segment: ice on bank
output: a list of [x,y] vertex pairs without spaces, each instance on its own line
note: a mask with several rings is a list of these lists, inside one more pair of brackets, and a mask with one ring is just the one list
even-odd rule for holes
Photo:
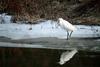
[[[56,25],[58,24],[54,21],[48,20],[44,22],[42,22],[38,24],[31,24],[33,25],[27,24],[23,24],[11,23],[11,16],[9,16],[7,15],[4,19],[5,23],[1,24],[0,25],[0,36],[2,36],[14,39],[26,39],[33,38],[48,37],[55,37],[63,39],[63,38],[67,38],[67,32],[64,30],[59,26]],[[73,37],[76,38],[83,38],[96,37],[100,37],[100,26],[96,26],[82,25],[76,25],[74,26],[78,29],[76,30],[72,33],[72,39]],[[31,28],[33,29],[30,29]]]

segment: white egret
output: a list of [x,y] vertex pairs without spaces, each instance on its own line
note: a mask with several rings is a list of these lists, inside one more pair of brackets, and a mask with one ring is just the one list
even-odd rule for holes
[[[70,23],[62,18],[59,18],[58,21],[58,25],[62,28],[67,31],[67,41],[69,37],[71,37],[72,32],[77,29],[76,28],[75,26],[74,26]],[[70,32],[69,33],[69,31],[70,31]]]

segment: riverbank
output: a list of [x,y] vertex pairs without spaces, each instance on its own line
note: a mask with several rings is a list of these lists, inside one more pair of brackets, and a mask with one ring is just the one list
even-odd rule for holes
[[0,37],[0,46],[3,47],[17,47],[21,48],[19,47],[24,48],[37,48],[52,49],[59,49],[66,50],[70,50],[74,48],[78,49],[76,50],[91,51],[96,52],[100,51],[100,40],[98,39],[82,39],[72,38],[68,40],[64,39],[60,39],[53,37],[46,37],[42,38],[44,37],[40,38],[26,39],[12,40],[8,38]]
[[[56,24],[58,23],[50,20],[37,24],[29,25],[31,24],[20,24],[14,23],[4,24],[0,24],[0,36],[9,37],[7,38],[16,39],[28,39],[33,38],[48,37],[56,37],[62,39],[66,39],[67,37],[67,32],[59,26]],[[100,37],[100,26],[96,26],[82,25],[73,25],[78,29],[74,31],[73,32],[71,37],[74,38],[93,38],[94,36],[94,38],[98,37],[96,38]]]

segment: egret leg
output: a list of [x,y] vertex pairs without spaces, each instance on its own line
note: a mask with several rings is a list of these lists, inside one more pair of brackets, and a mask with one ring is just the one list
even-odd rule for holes
[[69,32],[67,30],[67,41],[69,38]]
[[72,30],[69,36],[70,38],[71,36],[73,31]]

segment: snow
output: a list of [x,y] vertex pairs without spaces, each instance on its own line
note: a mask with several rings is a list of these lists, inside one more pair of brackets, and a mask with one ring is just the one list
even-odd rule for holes
[[[0,14],[0,23],[6,23],[7,24],[11,22],[11,20],[12,16],[8,15],[5,14],[7,13],[2,13],[4,14]],[[4,20],[3,22],[1,21]]]
[[34,45],[28,44],[24,44],[12,43],[0,42],[0,46],[3,47],[18,47],[31,48],[45,48],[41,45],[35,44]]
[[[23,24],[11,23],[11,16],[7,15],[6,17],[5,15],[5,19],[4,17],[6,23],[2,24],[0,24],[0,36],[9,37],[7,38],[16,39],[26,39],[33,38],[48,37],[56,37],[62,39],[67,38],[67,32],[64,30],[59,26],[57,28],[57,22],[49,20],[48,20],[45,22],[44,22],[37,24],[32,25],[28,24]],[[81,38],[96,37],[100,37],[100,26],[93,26],[79,25],[73,25],[78,29],[76,30],[72,33],[72,37]],[[32,27],[32,30],[29,30],[30,27]]]

